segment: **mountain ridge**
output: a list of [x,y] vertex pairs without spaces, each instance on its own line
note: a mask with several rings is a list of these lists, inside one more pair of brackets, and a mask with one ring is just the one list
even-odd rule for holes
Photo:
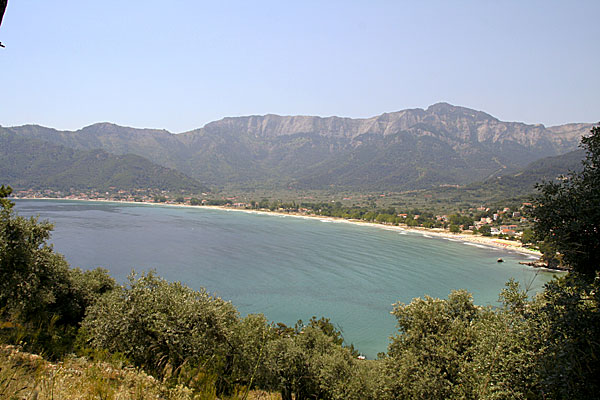
[[200,183],[176,171],[155,164],[140,156],[131,154],[114,155],[100,149],[86,151],[73,149],[35,139],[20,137],[12,133],[0,132],[0,181],[16,189],[97,190],[106,190],[111,187],[122,189],[155,189],[173,191],[199,192],[206,189]]
[[8,127],[0,125],[0,129],[23,128],[31,127],[40,128],[56,132],[72,132],[70,133],[85,131],[89,128],[104,127],[111,127],[128,130],[152,132],[160,132],[167,133],[171,135],[180,135],[198,131],[212,124],[227,120],[273,117],[278,118],[313,118],[323,120],[334,119],[356,121],[366,121],[388,117],[391,115],[409,113],[407,112],[421,113],[438,110],[445,110],[452,109],[465,111],[465,114],[477,114],[482,115],[491,120],[511,124],[516,124],[534,127],[539,127],[550,130],[560,129],[562,127],[583,125],[588,126],[598,124],[589,122],[584,123],[580,122],[573,122],[556,125],[545,126],[541,123],[532,124],[516,121],[502,121],[486,112],[450,104],[446,102],[438,102],[425,109],[421,108],[413,108],[396,111],[385,112],[374,116],[361,118],[334,116],[317,116],[300,114],[298,115],[286,115],[270,113],[264,114],[253,114],[234,117],[227,116],[217,120],[208,122],[204,126],[190,130],[179,132],[172,132],[166,129],[154,128],[138,128],[106,121],[96,122],[76,130],[63,130],[52,128],[37,124],[27,124]]
[[408,109],[360,119],[343,117],[285,116],[270,114],[258,116],[226,117],[190,131],[175,134],[159,129],[137,129],[104,122],[90,125],[76,131],[61,131],[30,125],[22,127],[0,128],[21,135],[81,150],[102,149],[113,154],[136,154],[165,167],[175,169],[213,187],[279,187],[393,190],[417,189],[449,184],[463,184],[487,178],[508,169],[523,167],[536,159],[563,154],[576,149],[581,137],[591,129],[592,124],[574,123],[550,127],[513,122],[504,122],[484,112],[445,103],[437,103],[425,109]]

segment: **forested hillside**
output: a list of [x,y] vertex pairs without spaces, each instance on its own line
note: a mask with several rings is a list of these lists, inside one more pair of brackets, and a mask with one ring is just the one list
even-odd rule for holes
[[562,175],[566,175],[570,172],[580,172],[582,168],[582,162],[586,153],[582,150],[576,150],[560,156],[548,157],[535,161],[518,171],[490,178],[483,183],[483,186],[496,191],[505,193],[509,196],[519,193],[533,193],[536,183],[548,181],[554,181]]
[[334,117],[290,116],[273,115],[225,118],[189,132],[174,134],[161,130],[127,128],[108,123],[96,124],[77,131],[59,131],[32,125],[0,129],[26,137],[50,142],[71,148],[85,150],[102,149],[112,154],[137,154],[163,166],[176,169],[212,187],[329,189],[374,190],[404,190],[430,188],[442,185],[468,184],[524,167],[531,162],[544,157],[560,155],[576,149],[582,135],[590,129],[591,124],[572,124],[547,128],[543,126],[501,121],[483,112],[441,103],[425,109],[415,109],[389,113],[366,119],[355,119]]
[[114,155],[99,149],[87,151],[77,150],[35,139],[31,139],[8,132],[0,132],[0,180],[20,189],[86,190],[90,189],[103,190],[113,187],[124,190],[137,189],[156,189],[172,191],[198,192],[206,189],[199,182],[179,172],[155,164],[140,156],[131,154]]
[[[151,273],[139,275],[132,273],[126,285],[118,285],[104,269],[85,271],[74,269],[48,244],[52,224],[17,216],[9,199],[12,189],[0,186],[0,340],[5,344],[41,353],[54,360],[66,359],[66,365],[72,365],[74,352],[83,357],[113,361],[121,367],[107,367],[87,377],[93,384],[89,393],[104,399],[115,392],[116,382],[131,397],[144,394],[143,384],[157,397],[176,399],[246,399],[250,388],[280,393],[281,400],[323,399],[327,400],[464,399],[587,399],[598,398],[600,363],[600,245],[600,127],[582,142],[587,151],[581,172],[570,174],[565,180],[544,184],[533,202],[534,232],[541,244],[544,256],[566,265],[570,272],[549,282],[540,294],[530,299],[527,290],[511,280],[499,296],[501,307],[475,306],[471,295],[463,290],[451,291],[447,299],[425,297],[393,305],[392,315],[397,321],[398,332],[390,339],[388,351],[374,360],[364,360],[327,318],[299,321],[294,327],[270,322],[262,315],[240,316],[234,305],[203,290],[195,291],[178,282],[169,282]],[[0,395],[53,398],[55,391],[31,384],[15,354],[6,358],[4,347],[0,353]],[[78,372],[68,377],[57,367],[59,379],[49,382],[60,393]],[[151,374],[160,385],[150,384],[146,374]],[[127,381],[139,384],[124,387]]]

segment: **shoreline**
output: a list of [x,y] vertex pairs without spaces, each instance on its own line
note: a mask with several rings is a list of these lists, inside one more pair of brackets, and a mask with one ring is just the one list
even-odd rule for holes
[[[262,210],[254,210],[220,206],[215,206],[142,202],[116,200],[96,199],[56,198],[46,198],[13,197],[10,199],[27,200],[60,200],[90,202],[102,202],[124,204],[158,206],[204,209],[211,209],[227,211],[236,211],[241,212],[277,216],[284,216],[342,223],[348,223],[356,225],[373,227],[392,231],[417,233],[427,237],[433,236],[439,238],[495,248],[515,252],[532,257],[534,256],[539,258],[542,254],[538,251],[522,247],[519,243],[507,240],[484,236],[461,233],[456,234],[439,228],[429,228],[389,225],[359,220],[355,220],[336,217],[323,216],[312,214],[290,213]],[[556,271],[552,269],[540,268],[552,271]]]

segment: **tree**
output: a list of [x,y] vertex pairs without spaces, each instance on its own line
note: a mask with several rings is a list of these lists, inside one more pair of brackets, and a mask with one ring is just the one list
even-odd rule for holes
[[208,371],[217,373],[221,376],[228,376],[232,370],[232,340],[234,328],[237,321],[237,311],[230,303],[210,295],[205,290],[195,291],[179,283],[170,283],[150,273],[139,276],[133,274],[129,276],[129,288],[119,288],[104,295],[89,309],[82,324],[93,346],[113,352],[120,352],[140,366],[144,367],[163,378],[185,364],[196,367],[202,362],[209,363]]
[[281,323],[278,329],[280,337],[269,342],[266,349],[267,355],[266,363],[272,384],[271,389],[280,390],[282,400],[293,400],[322,399],[326,400],[349,399],[369,399],[373,397],[372,383],[375,379],[368,379],[368,370],[361,365],[362,361],[358,360],[353,356],[352,349],[342,346],[343,339],[340,332],[325,317],[317,320],[314,316],[306,326],[299,320],[294,329],[289,328]]
[[96,302],[100,295],[114,289],[115,283],[106,270],[98,269],[84,272],[78,269],[71,269],[61,255],[54,252],[52,247],[47,243],[53,226],[45,221],[41,222],[34,218],[24,218],[16,215],[13,209],[14,204],[7,199],[11,192],[11,187],[0,186],[0,319],[17,324],[20,328],[15,332],[8,332],[5,339],[9,342],[18,343],[24,342],[28,351],[41,352],[51,357],[59,357],[68,352],[72,352],[77,327],[83,318],[87,308]]
[[415,299],[408,305],[396,303],[392,313],[398,321],[399,334],[392,339],[385,362],[385,372],[382,386],[383,399],[414,398],[468,398],[469,382],[473,381],[471,375],[474,371],[466,365],[472,357],[471,348],[474,340],[473,327],[482,311],[474,305],[470,294],[464,291],[453,291],[446,301],[429,297]]
[[260,210],[261,209],[269,208],[269,200],[265,198],[261,199],[257,206]]
[[537,186],[540,192],[535,199],[532,214],[534,218],[534,229],[537,240],[544,241],[554,252],[558,252],[562,257],[563,262],[574,270],[591,279],[600,268],[600,127],[593,127],[590,136],[582,138],[581,146],[587,151],[586,158],[583,162],[583,170],[579,173],[572,173],[560,182],[546,182]]
[[535,234],[532,229],[527,228],[523,230],[520,240],[524,245],[530,244],[534,244],[535,242]]
[[[415,299],[409,304],[395,304],[393,313],[398,321],[399,332],[392,340],[380,374],[379,391],[382,399],[414,399],[418,398],[447,399],[497,399],[590,398],[573,395],[587,393],[566,390],[563,394],[551,389],[551,385],[570,386],[557,375],[539,375],[543,369],[538,361],[544,357],[544,351],[552,350],[550,356],[560,347],[549,349],[546,342],[551,335],[547,315],[544,311],[545,299],[538,298],[531,300],[515,281],[510,280],[500,295],[501,307],[479,307],[474,305],[470,294],[464,291],[454,291],[445,299],[436,299],[429,297]],[[597,370],[582,368],[588,380]],[[562,367],[560,363],[550,364],[558,374]],[[585,361],[579,364],[585,367],[597,361]],[[597,333],[588,328],[586,334]],[[587,343],[595,341],[590,335]],[[562,332],[557,332],[556,339],[560,338]],[[566,356],[558,351],[559,356]]]
[[576,399],[597,398],[600,391],[600,382],[597,378],[600,374],[600,309],[600,276],[590,281],[584,274],[569,274],[548,283],[542,295],[543,302],[537,318],[542,329],[536,328],[537,332],[546,332],[544,340],[538,355],[538,369],[546,398],[571,398]]
[[362,218],[367,221],[372,221],[376,218],[377,214],[373,211],[368,211],[370,212],[365,213]]
[[491,236],[491,226],[486,224],[487,225],[483,225],[478,229],[479,233],[484,236]]
[[547,330],[540,312],[541,301],[537,300],[529,300],[526,292],[512,279],[506,285],[499,298],[502,305],[497,308],[483,309],[473,327],[473,338],[472,358],[467,366],[467,370],[477,371],[471,376],[470,388],[471,398],[484,399],[538,399],[555,397],[544,397],[537,363],[540,348],[543,348],[547,335]]
[[9,186],[0,185],[0,207],[4,210],[9,210],[12,208],[14,204],[9,200],[7,198],[12,192],[12,188]]
[[451,214],[449,218],[451,224],[467,227],[473,225],[474,221],[471,217],[458,214]]
[[12,203],[7,198],[13,190],[9,187],[0,186],[0,195],[1,207],[0,214],[0,308],[3,317],[20,322],[34,322],[39,323],[48,319],[54,314],[69,315],[73,305],[68,265],[63,257],[53,252],[52,248],[47,243],[53,226],[48,222],[40,222],[35,218],[26,218],[15,216]]
[[267,347],[268,343],[276,339],[277,334],[277,330],[273,328],[263,314],[251,314],[241,319],[237,325],[235,325],[231,341],[235,349],[234,361],[231,376],[231,383],[246,386],[248,389],[253,387],[270,388],[276,388],[277,384],[270,373],[268,362],[266,362],[267,356]]

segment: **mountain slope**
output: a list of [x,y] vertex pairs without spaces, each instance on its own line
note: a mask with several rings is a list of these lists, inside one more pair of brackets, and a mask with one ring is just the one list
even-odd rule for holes
[[558,156],[546,157],[535,161],[520,169],[513,169],[487,179],[483,181],[474,182],[460,187],[439,187],[422,192],[417,196],[426,197],[443,202],[459,203],[464,202],[472,204],[487,204],[495,202],[504,202],[508,199],[519,199],[524,200],[530,197],[536,191],[535,184],[547,181],[554,181],[572,172],[579,172],[582,168],[582,161],[585,156],[585,151],[580,149]]
[[114,154],[137,154],[163,166],[176,169],[213,186],[258,187],[295,187],[311,189],[335,188],[344,189],[407,190],[468,183],[481,180],[523,167],[532,161],[545,157],[559,155],[576,149],[582,135],[588,133],[592,124],[572,124],[548,128],[543,126],[501,121],[483,112],[439,102],[425,110],[415,109],[383,114],[372,118],[356,119],[335,117],[289,116],[270,115],[227,118],[210,123],[199,129],[179,134],[172,134],[166,131],[128,128],[106,123],[93,125],[74,132],[53,130],[32,125],[4,129],[23,136],[48,141],[75,149],[101,149]]
[[[482,183],[481,186],[486,187],[490,190],[499,191],[511,195],[531,193],[535,190],[535,184],[547,181],[554,181],[562,176],[567,175],[571,172],[579,173],[582,169],[582,161],[585,157],[585,151],[580,149],[558,156],[548,157],[534,161],[521,170],[514,172],[491,178]],[[472,184],[471,187],[479,186],[479,184]]]
[[55,189],[59,190],[78,189],[96,189],[103,190],[113,186],[122,189],[149,189],[199,191],[206,190],[200,183],[176,171],[154,164],[139,156],[130,154],[114,156],[102,150],[80,151],[34,139],[29,139],[5,132],[0,132],[0,182],[10,185],[14,188]]

